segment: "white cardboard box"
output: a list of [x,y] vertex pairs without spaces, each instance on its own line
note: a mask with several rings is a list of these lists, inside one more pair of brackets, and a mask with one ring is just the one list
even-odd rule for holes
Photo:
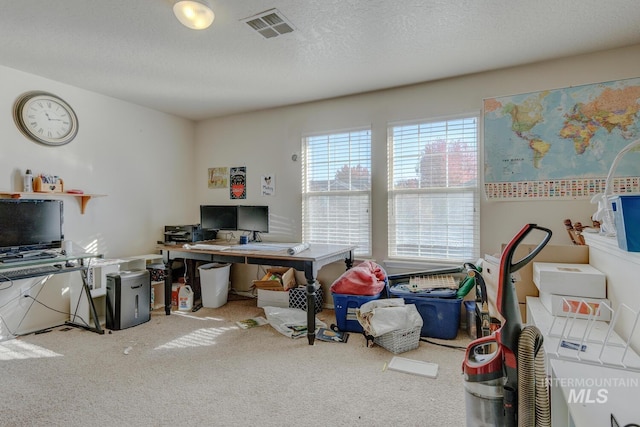
[[553,315],[557,316],[574,317],[584,319],[589,318],[602,321],[611,321],[611,305],[608,299],[598,298],[588,298],[553,294],[541,291],[539,295],[540,301],[545,308]]
[[604,274],[595,268],[588,264],[573,264],[551,263],[534,262],[534,268],[533,281],[540,292],[545,292],[553,294],[584,297],[591,298],[606,298],[606,278]]
[[275,291],[271,290],[257,289],[258,297],[257,306],[260,307],[272,306],[273,307],[289,307],[289,291]]

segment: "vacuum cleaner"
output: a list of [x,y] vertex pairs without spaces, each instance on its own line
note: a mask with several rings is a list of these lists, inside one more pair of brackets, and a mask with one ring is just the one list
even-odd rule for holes
[[[500,261],[497,296],[496,300],[497,308],[504,320],[500,328],[492,334],[472,341],[467,347],[462,367],[464,380],[467,427],[481,427],[550,426],[550,409],[541,332],[534,326],[522,327],[522,321],[515,287],[511,279],[511,275],[529,263],[546,246],[552,235],[551,230],[532,224],[526,224],[513,238],[504,249]],[[514,253],[526,237],[534,230],[544,233],[539,244],[528,254],[518,261],[513,262]]]

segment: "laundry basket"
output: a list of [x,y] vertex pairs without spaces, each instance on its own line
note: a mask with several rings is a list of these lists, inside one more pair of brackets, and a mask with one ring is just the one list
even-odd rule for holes
[[412,328],[392,331],[374,338],[374,343],[396,354],[402,353],[419,347],[421,327],[419,326]]

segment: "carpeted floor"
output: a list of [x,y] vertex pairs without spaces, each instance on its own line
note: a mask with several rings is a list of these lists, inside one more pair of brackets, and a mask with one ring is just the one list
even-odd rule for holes
[[[126,425],[149,426],[192,425],[236,426],[465,426],[465,410],[461,368],[465,351],[420,341],[419,348],[397,355],[409,359],[433,362],[440,366],[436,379],[384,369],[394,354],[378,346],[367,348],[361,334],[351,334],[347,343],[320,342],[310,347],[306,338],[290,339],[268,325],[246,329],[239,328],[234,322],[265,314],[254,300],[238,299],[216,309],[204,308],[196,312],[175,312],[169,317],[155,310],[149,322],[132,328],[100,335],[77,328],[58,327],[46,333],[26,336],[0,343],[0,361],[2,368],[0,379],[0,426],[79,426]],[[462,330],[456,340],[429,340],[463,348],[470,342]],[[329,325],[335,322],[334,311],[325,310],[316,317]]]

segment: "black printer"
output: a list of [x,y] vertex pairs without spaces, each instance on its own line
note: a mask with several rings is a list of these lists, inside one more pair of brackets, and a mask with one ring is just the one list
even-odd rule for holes
[[198,223],[197,225],[169,225],[165,226],[164,235],[164,241],[166,244],[179,243],[190,243],[205,240],[203,236],[203,231]]

